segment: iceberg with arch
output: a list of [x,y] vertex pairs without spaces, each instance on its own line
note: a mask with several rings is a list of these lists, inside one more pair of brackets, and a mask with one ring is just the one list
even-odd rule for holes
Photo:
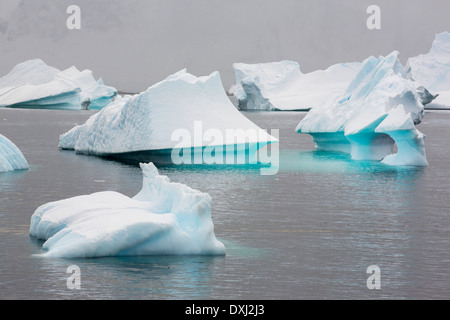
[[235,63],[233,66],[235,77],[235,84],[229,91],[235,98],[239,109],[244,110],[262,110],[271,111],[276,110],[280,111],[309,110],[324,103],[327,100],[336,96],[344,90],[359,70],[362,64],[360,62],[346,63],[342,63],[331,66],[325,70],[318,70],[308,73],[302,73],[297,62],[286,60],[277,62],[261,63],[255,64]]
[[416,57],[409,58],[406,66],[408,76],[429,90],[433,96],[433,100],[426,108],[450,108],[450,35],[447,31],[441,33],[437,34],[430,50],[427,54],[422,54]]
[[146,162],[145,154],[159,152],[167,154],[190,152],[194,154],[204,152],[206,147],[216,151],[233,149],[248,153],[249,157],[255,157],[256,151],[278,140],[259,127],[239,112],[227,96],[222,84],[219,72],[213,72],[210,76],[197,77],[189,73],[184,69],[170,76],[139,94],[120,97],[99,112],[90,117],[84,124],[76,126],[60,137],[59,149],[74,150],[78,153],[102,156],[111,156],[119,158],[139,159]]
[[[420,124],[425,112],[423,104],[417,90],[418,84],[411,80],[405,78],[405,69],[398,60],[398,52],[394,52],[387,56],[371,57],[365,60],[360,71],[342,94],[338,97],[326,102],[319,107],[312,109],[298,125],[296,129],[297,133],[307,134],[311,135],[318,149],[349,153],[356,160],[377,160],[388,165],[411,166],[428,166],[424,143],[425,136],[416,129],[416,125]],[[395,145],[399,151],[395,153]]]
[[18,170],[25,170],[29,169],[28,163],[23,154],[17,146],[7,138],[0,134],[0,172],[10,172]]
[[6,75],[0,79],[0,107],[19,108],[65,109],[101,109],[113,101],[117,93],[115,88],[104,85],[102,78],[95,80],[92,71],[88,70],[80,71],[74,66],[62,71],[56,68],[49,66],[39,59],[34,59],[18,64]]
[[121,256],[167,255],[226,255],[225,245],[216,239],[211,214],[211,197],[207,194],[178,183],[171,182],[169,178],[161,175],[153,164],[140,164],[144,175],[142,190],[132,198],[116,192],[105,191],[58,201],[43,205],[36,210],[31,219],[29,232],[31,236],[44,241],[44,257],[69,258],[87,258]]

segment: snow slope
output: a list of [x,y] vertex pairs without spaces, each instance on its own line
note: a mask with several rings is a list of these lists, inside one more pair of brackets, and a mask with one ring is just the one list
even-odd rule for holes
[[[380,160],[384,163],[391,165],[427,166],[424,144],[424,136],[414,127],[421,122],[424,115],[424,107],[417,91],[417,83],[405,78],[405,71],[398,59],[398,52],[394,52],[387,56],[378,58],[372,57],[365,60],[361,69],[350,84],[345,92],[335,99],[331,100],[316,108],[312,109],[299,124],[295,131],[312,135],[318,149],[329,150],[350,153],[353,159],[362,160]],[[394,154],[394,143],[398,148],[398,152]]]
[[34,59],[19,64],[9,73],[0,79],[0,107],[31,108],[41,108],[52,109],[56,108],[71,109],[79,109],[86,108],[90,105],[95,109],[102,108],[111,102],[118,92],[115,89],[104,85],[101,79],[97,81],[93,78],[93,73],[89,70],[80,71],[74,67],[61,71],[53,67],[46,65],[41,59]]
[[[120,97],[110,105],[91,117],[85,124],[77,126],[60,137],[59,148],[74,150],[79,153],[99,155],[101,156],[153,150],[165,150],[189,148],[202,148],[208,146],[236,145],[238,141],[244,141],[248,145],[256,145],[258,149],[277,140],[245,117],[237,110],[228,98],[223,88],[219,72],[214,72],[210,76],[196,77],[183,70],[154,85],[144,92],[133,96]],[[188,138],[179,139],[173,134],[180,130],[189,134]],[[235,140],[226,139],[227,134],[232,131],[238,134]],[[215,139],[205,137],[206,133],[211,133]]]
[[189,255],[193,254],[210,255],[224,255],[226,251],[224,245],[216,239],[211,214],[211,198],[208,194],[192,189],[185,185],[171,182],[168,177],[160,176],[154,164],[141,164],[144,177],[142,189],[133,199],[116,192],[102,192],[72,198],[46,204],[38,208],[31,218],[30,235],[45,241],[43,247],[46,251],[42,256],[64,258],[86,258],[116,256],[166,255]]
[[336,96],[344,90],[359,70],[361,63],[344,63],[334,65],[325,70],[319,70],[305,74],[301,72],[299,64],[296,62],[284,60],[285,61],[256,64],[235,63],[233,67],[235,74],[235,79],[236,85],[229,90],[234,95],[238,103],[239,109],[246,110],[308,110],[322,104],[327,100]]
[[407,63],[409,77],[426,87],[433,95],[438,94],[437,98],[429,105],[426,107],[431,108],[450,108],[450,35],[447,31],[442,33],[437,34],[435,39],[429,52],[409,59]]
[[8,138],[0,134],[0,172],[8,172],[18,170],[27,170],[29,167],[27,161],[22,153],[15,144],[11,142]]

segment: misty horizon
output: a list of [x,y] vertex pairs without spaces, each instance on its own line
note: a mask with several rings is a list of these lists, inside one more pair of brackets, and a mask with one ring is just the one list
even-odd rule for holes
[[[215,1],[197,0],[186,3],[180,0],[163,1],[119,0],[78,1],[58,0],[2,0],[0,18],[0,76],[7,74],[17,63],[37,58],[56,68],[65,69],[74,65],[80,69],[91,69],[96,77],[124,92],[140,92],[171,74],[185,68],[197,76],[208,75],[215,71],[220,72],[225,88],[229,88],[234,82],[233,63],[258,63],[290,60],[298,62],[303,73],[326,68],[337,63],[362,61],[371,56],[387,55],[393,51],[399,51],[401,62],[405,63],[408,58],[429,52],[436,33],[450,31],[450,22],[447,17],[450,7],[450,3],[441,0],[423,1],[355,1],[322,0],[302,2],[294,0],[272,1]],[[66,10],[70,4],[77,4],[81,9],[82,26],[80,30],[68,30],[66,26],[67,15]],[[381,9],[381,30],[370,30],[366,27],[367,7],[376,3]]]

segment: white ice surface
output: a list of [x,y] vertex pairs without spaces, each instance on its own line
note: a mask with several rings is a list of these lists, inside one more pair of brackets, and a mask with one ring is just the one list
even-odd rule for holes
[[169,177],[161,176],[153,163],[141,164],[144,176],[142,189],[133,199],[117,192],[102,192],[72,198],[46,204],[38,208],[31,218],[30,235],[45,241],[43,256],[63,258],[86,258],[116,256],[170,255],[224,255],[226,251],[224,245],[216,239],[211,214],[211,198],[208,194],[200,192],[182,184],[170,182]]
[[255,64],[235,63],[233,66],[235,74],[235,86],[229,90],[235,97],[239,105],[239,109],[262,110],[308,110],[320,105],[327,100],[336,96],[345,89],[358,71],[362,64],[358,62],[350,63],[343,63],[334,65],[325,70],[319,70],[305,74],[301,72],[299,64],[296,62],[284,60],[285,61]]
[[72,67],[61,72],[58,76],[60,78],[65,78],[70,80],[76,84],[81,90],[80,95],[80,99],[82,102],[87,100],[90,102],[89,109],[101,109],[111,103],[114,97],[116,97],[117,93],[116,89],[112,87],[104,85],[102,78],[95,80],[94,76],[92,71],[88,70],[79,71],[76,67]]
[[17,170],[28,170],[29,166],[24,156],[17,146],[7,138],[0,134],[0,172],[9,172]]
[[450,34],[447,32],[443,32],[437,35],[428,54],[422,54],[416,57],[410,58],[407,63],[409,76],[428,89],[433,95],[438,93],[438,97],[430,104],[426,108],[450,108]]
[[[410,165],[423,166],[427,165],[423,140],[424,136],[414,127],[421,122],[424,112],[424,107],[417,92],[417,83],[405,78],[405,71],[398,59],[398,52],[394,52],[387,56],[378,58],[372,57],[365,60],[363,66],[348,87],[338,98],[330,100],[318,107],[311,110],[299,124],[296,130],[300,133],[304,133],[312,135],[319,149],[338,151],[350,153],[353,159],[362,160],[384,160],[384,163],[392,165]],[[394,156],[386,157],[393,153],[395,143],[400,151]],[[412,148],[414,152],[407,151]]]
[[[80,153],[100,155],[106,155],[153,150],[169,150],[173,148],[195,148],[207,146],[218,146],[227,145],[227,141],[214,140],[208,141],[202,138],[202,134],[208,131],[226,138],[227,130],[241,131],[248,144],[260,144],[260,147],[277,140],[240,113],[228,98],[224,89],[218,72],[214,72],[210,76],[196,77],[183,70],[154,85],[144,92],[133,96],[118,97],[114,102],[91,117],[83,124],[75,127],[60,137],[59,148],[75,150]],[[178,129],[185,130],[191,135],[191,139],[176,140],[171,135]],[[201,123],[200,139],[195,138],[197,129],[196,124]],[[250,131],[256,135],[246,135]]]
[[0,107],[16,107],[53,108],[81,109],[83,104],[88,100],[94,109],[102,108],[112,101],[117,92],[114,88],[106,86],[102,83],[101,79],[95,80],[91,71],[89,70],[80,71],[74,67],[61,71],[53,67],[46,65],[41,59],[34,59],[19,64],[12,69],[11,72],[0,79]]

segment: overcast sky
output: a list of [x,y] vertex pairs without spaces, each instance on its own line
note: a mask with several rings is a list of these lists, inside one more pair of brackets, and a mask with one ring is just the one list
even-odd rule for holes
[[[97,77],[103,77],[105,83],[123,91],[138,92],[183,68],[196,75],[208,75],[214,71],[219,70],[226,88],[233,83],[232,63],[237,62],[253,63],[286,60],[293,60],[299,63],[303,72],[326,68],[332,64],[342,62],[361,61],[372,55],[386,55],[395,50],[399,51],[403,64],[408,57],[428,52],[436,33],[450,30],[450,0],[377,0],[373,1],[359,0],[0,0],[0,75],[6,74],[18,63],[29,59],[40,58],[50,65],[63,69],[74,65],[81,69],[91,69]],[[65,23],[69,16],[65,11],[70,4],[77,4],[81,9],[81,30],[68,30]],[[381,8],[381,30],[370,30],[366,27],[367,7],[374,4]]]

